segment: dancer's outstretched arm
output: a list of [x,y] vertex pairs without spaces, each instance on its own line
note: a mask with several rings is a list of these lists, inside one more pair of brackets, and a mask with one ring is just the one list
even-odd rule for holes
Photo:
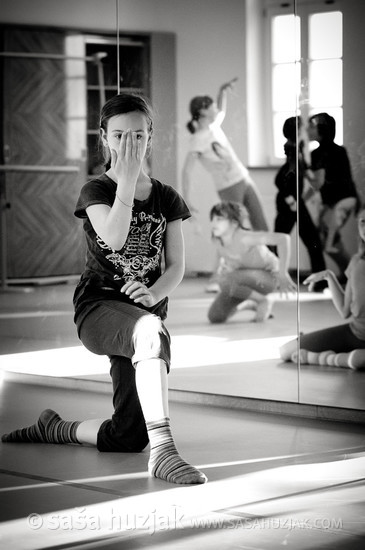
[[332,270],[327,269],[320,272],[312,274],[302,282],[308,286],[311,291],[315,283],[323,280],[327,280],[331,295],[334,305],[339,313],[344,318],[348,318],[350,315],[351,291],[350,285],[347,284],[345,291],[344,291],[335,274]]

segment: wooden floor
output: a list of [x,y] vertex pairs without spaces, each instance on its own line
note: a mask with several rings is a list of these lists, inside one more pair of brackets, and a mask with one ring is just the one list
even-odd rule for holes
[[[127,549],[150,548],[175,550],[199,549],[225,550],[230,549],[273,550],[285,548],[318,550],[322,548],[362,550],[365,539],[364,496],[365,461],[364,430],[358,425],[262,414],[216,407],[171,402],[170,414],[178,448],[182,456],[205,472],[210,481],[204,486],[178,487],[147,476],[148,449],[138,454],[98,453],[95,449],[78,446],[31,444],[0,444],[0,525],[1,547],[8,550],[71,549]],[[1,433],[33,422],[43,408],[51,406],[67,419],[84,419],[110,416],[111,409],[110,396],[102,393],[39,386],[5,381],[1,388]]]
[[[278,345],[296,333],[296,300],[278,301],[274,304],[274,318],[263,325],[250,322],[249,313],[242,313],[225,325],[214,326],[207,324],[206,311],[213,297],[204,292],[205,279],[187,279],[172,297],[168,324],[173,344],[173,364],[170,376],[170,415],[178,448],[182,456],[205,472],[210,480],[204,486],[178,487],[147,476],[148,449],[138,454],[99,453],[90,447],[33,444],[0,444],[0,545],[8,550],[69,549],[138,549],[279,550],[286,547],[298,550],[329,548],[355,550],[363,548],[365,538],[364,497],[365,459],[364,426],[355,415],[364,411],[364,374],[345,370],[301,367],[299,380],[296,366],[282,364],[278,358]],[[71,302],[74,284],[34,287],[31,292],[14,291],[1,294],[0,323],[0,356],[3,378],[0,388],[0,433],[34,423],[42,409],[52,407],[66,419],[108,418],[111,413],[110,383],[106,358],[90,355],[78,342],[72,320]],[[303,329],[336,320],[326,296],[302,297]],[[338,411],[348,412],[352,406],[348,423],[344,422]],[[324,420],[324,410],[333,414],[331,421]]]
[[[271,410],[277,410],[280,403],[292,403],[291,411],[295,411],[297,403],[310,414],[318,414],[323,408],[342,409],[343,413],[351,411],[354,418],[365,420],[365,372],[355,372],[350,369],[301,365],[280,362],[279,346],[296,335],[298,331],[306,332],[341,322],[328,295],[301,290],[299,303],[295,294],[286,299],[274,295],[273,318],[264,323],[253,323],[253,312],[240,312],[225,324],[211,325],[207,319],[207,310],[214,296],[205,292],[206,278],[186,278],[171,298],[167,323],[172,339],[172,366],[169,382],[171,390],[184,392],[244,398],[254,406],[254,400],[270,403]],[[93,389],[92,382],[101,386],[110,384],[107,361],[86,351],[79,342],[73,322],[72,299],[74,284],[38,286],[28,292],[0,293],[0,354],[1,368],[13,374],[13,380],[18,374],[42,375],[45,383],[54,384],[54,378],[58,378],[58,384],[67,383],[74,387],[80,381],[89,382],[88,388]],[[341,411],[331,413],[341,416]]]

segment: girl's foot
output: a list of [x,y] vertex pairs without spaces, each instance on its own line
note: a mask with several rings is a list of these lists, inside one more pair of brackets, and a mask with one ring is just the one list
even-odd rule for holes
[[270,318],[271,314],[272,306],[272,302],[266,297],[265,297],[257,303],[255,322],[263,322]]
[[45,409],[40,415],[38,421],[34,424],[28,427],[16,430],[8,434],[4,434],[2,437],[2,442],[11,443],[16,443],[20,442],[27,443],[59,443],[63,444],[68,443],[79,443],[76,437],[76,430],[80,423],[77,421],[65,421],[54,411],[50,409]]
[[168,418],[157,421],[146,423],[151,446],[150,457],[148,466],[148,470],[150,475],[168,482],[179,484],[202,484],[207,482],[207,477],[197,469],[183,460],[180,456],[176,448],[172,436]]
[[237,311],[242,311],[249,310],[256,311],[257,309],[257,305],[258,305],[257,301],[249,299],[247,299],[240,303],[237,307]]
[[219,284],[216,282],[209,282],[205,288],[205,292],[208,293],[218,293],[220,290]]

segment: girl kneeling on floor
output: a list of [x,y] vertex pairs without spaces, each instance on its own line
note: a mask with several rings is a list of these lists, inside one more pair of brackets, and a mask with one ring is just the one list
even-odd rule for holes
[[148,470],[150,475],[176,484],[198,484],[207,482],[206,476],[181,458],[175,446],[170,426],[167,376],[170,365],[170,337],[163,322],[166,317],[168,295],[180,282],[184,273],[184,247],[181,222],[191,215],[182,197],[171,186],[164,184],[149,176],[144,167],[144,161],[150,149],[153,130],[152,111],[144,98],[134,94],[119,94],[108,101],[101,110],[100,133],[106,159],[106,172],[83,185],[74,215],[83,220],[87,249],[86,267],[74,294],[75,320],[80,339],[91,352],[110,357],[114,411],[111,419],[96,419],[81,421],[64,421],[53,409],[46,409],[32,426],[14,431],[1,437],[3,442],[70,443],[96,446],[101,452],[140,452],[150,443]]
[[[217,278],[220,290],[208,311],[208,318],[211,323],[223,323],[238,310],[251,309],[256,311],[255,322],[262,322],[269,318],[273,302],[268,298],[269,294],[276,291],[285,293],[296,290],[296,286],[288,272],[288,265],[290,257],[290,238],[287,234],[264,231],[254,231],[245,228],[245,211],[240,203],[231,201],[224,201],[215,205],[211,210],[210,215],[212,235],[220,260]],[[269,250],[269,246],[277,247],[278,256]]]

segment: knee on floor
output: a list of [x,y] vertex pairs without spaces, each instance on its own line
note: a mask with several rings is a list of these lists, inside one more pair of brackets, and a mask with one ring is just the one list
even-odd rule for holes
[[208,311],[208,319],[210,323],[215,324],[223,323],[226,321],[226,317],[222,315],[219,311]]

